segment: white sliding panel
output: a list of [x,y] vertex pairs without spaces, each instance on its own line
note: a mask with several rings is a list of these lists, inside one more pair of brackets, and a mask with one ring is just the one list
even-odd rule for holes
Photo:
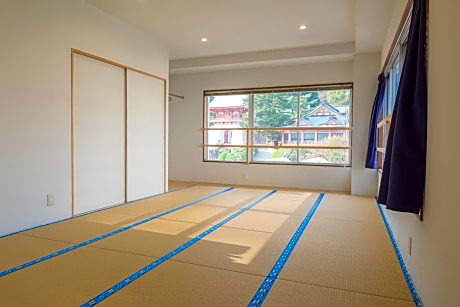
[[128,201],[136,200],[142,198],[151,196],[160,193],[164,191],[164,141],[163,137],[164,121],[164,82],[152,77],[129,70],[127,72],[127,133],[127,189]]
[[77,54],[74,54],[74,121],[75,185],[75,214],[92,210],[124,202],[125,198],[125,82],[125,69]]

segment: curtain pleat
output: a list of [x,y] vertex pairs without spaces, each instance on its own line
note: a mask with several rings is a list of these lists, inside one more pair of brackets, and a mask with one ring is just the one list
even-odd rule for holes
[[427,129],[427,84],[425,62],[426,23],[426,0],[414,0],[414,2],[407,48],[405,59],[389,132],[378,199],[379,203],[386,205],[388,209],[403,212],[419,213],[423,203],[424,195],[426,167]]
[[371,169],[377,169],[377,150],[376,150],[378,143],[378,131],[377,126],[381,113],[385,94],[386,84],[386,80],[383,73],[379,75],[378,80],[379,81],[377,93],[375,98],[371,115],[369,128],[368,139],[368,143],[367,154],[366,158],[365,167]]

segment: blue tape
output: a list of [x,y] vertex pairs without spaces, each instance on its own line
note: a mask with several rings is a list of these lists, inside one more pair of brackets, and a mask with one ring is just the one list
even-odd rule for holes
[[157,194],[147,197],[131,201],[126,202],[119,204],[98,209],[87,212],[80,214],[67,218],[52,222],[32,227],[11,233],[4,235],[0,236],[0,239],[17,234],[31,230],[59,223],[76,218],[90,214],[102,211],[121,206],[129,204],[135,202],[160,196],[166,194],[190,188],[196,185],[190,185],[188,186],[187,186],[176,189],[170,191]]
[[416,307],[422,307],[423,305],[419,296],[417,292],[414,284],[405,263],[399,248],[394,238],[394,236],[389,224],[384,213],[380,204],[376,202],[380,213],[384,223],[389,236],[400,266],[405,280],[411,294],[411,296]]
[[292,253],[295,247],[316,210],[324,196],[323,192],[319,196],[310,210],[292,237],[274,265],[265,279],[250,301],[247,306],[255,307],[261,306],[269,293],[278,276],[285,265],[288,259]]
[[223,220],[217,224],[203,232],[194,238],[182,245],[165,255],[159,258],[115,285],[99,294],[92,299],[81,305],[83,307],[93,306],[101,302],[130,284],[131,283],[141,277],[155,268],[164,262],[168,260],[194,244],[214,231],[233,219],[250,209],[262,201],[274,194],[277,190],[274,190],[269,193],[258,199],[249,205],[243,208],[237,212]]
[[0,278],[31,266],[45,261],[87,245],[128,230],[166,215],[172,213],[190,206],[200,202],[206,200],[224,193],[234,189],[235,188],[229,188],[222,191],[217,192],[202,198],[175,208],[153,216],[108,233],[94,238],[72,246],[37,259],[31,261],[9,269],[4,271],[0,272]]

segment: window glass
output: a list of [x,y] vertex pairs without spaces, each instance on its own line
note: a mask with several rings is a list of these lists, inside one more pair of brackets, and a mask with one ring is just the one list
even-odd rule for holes
[[339,149],[299,149],[299,163],[320,164],[340,164],[344,165],[348,164],[349,158],[349,150]]
[[254,94],[254,127],[293,127],[297,126],[298,93],[265,93],[263,94]]
[[246,135],[247,137],[246,131],[240,130],[209,130],[205,133],[207,144],[212,145],[246,145]]
[[[330,164],[349,165],[351,122],[351,102],[352,94],[349,86],[338,86],[334,89],[308,90],[296,90],[283,92],[251,93],[243,95],[237,94],[220,94],[217,90],[215,95],[205,95],[206,109],[206,114],[204,134],[205,161],[247,162],[247,148],[250,148],[249,157],[249,163],[256,162],[319,164]],[[323,147],[339,147],[339,150],[329,149]],[[322,148],[315,150],[314,145]]]
[[315,134],[313,133],[304,133],[304,143],[308,144],[314,142],[315,140]]
[[[221,95],[217,96],[207,96],[207,127],[218,128],[234,128],[247,127],[247,118],[249,95]],[[243,114],[243,117],[240,117],[239,114]]]
[[318,141],[321,141],[326,139],[330,136],[329,135],[328,133],[324,133],[320,132],[322,133],[318,133]]
[[216,147],[207,147],[207,160],[210,161],[243,162],[247,161],[246,160],[246,148],[238,148]]
[[282,163],[297,163],[297,149],[285,148],[262,149],[254,148],[253,151],[253,161],[256,162]]

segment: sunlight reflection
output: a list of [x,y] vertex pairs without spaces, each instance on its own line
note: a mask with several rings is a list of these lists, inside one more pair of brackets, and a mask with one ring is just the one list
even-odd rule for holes
[[[229,228],[222,227],[217,231],[202,239],[202,240],[212,242],[223,244],[227,244],[231,246],[222,247],[222,250],[228,249],[239,250],[243,247],[243,252],[237,254],[229,252],[228,257],[233,263],[242,264],[249,264],[256,256],[265,245],[272,235],[271,233],[255,232],[251,232],[246,230]],[[201,232],[197,232],[189,236],[194,237]]]
[[289,213],[293,213],[299,209],[302,205],[304,201],[291,200],[271,199],[267,199],[262,203],[257,206],[258,207],[251,210],[262,210],[276,212]]
[[201,223],[214,217],[218,215],[226,210],[225,208],[220,208],[211,206],[195,205],[196,206],[186,208],[167,215],[166,219],[186,222]]
[[292,200],[303,201],[312,195],[312,193],[310,192],[302,192],[280,191],[272,196],[272,199],[277,199]]
[[190,222],[174,221],[162,219],[158,219],[153,221],[140,225],[133,229],[157,233],[172,235],[177,235],[193,227],[198,224]]
[[105,211],[107,212],[102,212],[96,213],[81,217],[80,220],[88,222],[90,222],[108,225],[114,225],[122,223],[126,223],[126,225],[131,224],[136,217],[131,215],[127,215],[118,213],[109,212]]
[[260,231],[273,233],[281,227],[289,217],[289,215],[277,213],[270,213],[257,211],[253,210],[249,210],[244,214],[226,224],[225,226],[243,229]]

